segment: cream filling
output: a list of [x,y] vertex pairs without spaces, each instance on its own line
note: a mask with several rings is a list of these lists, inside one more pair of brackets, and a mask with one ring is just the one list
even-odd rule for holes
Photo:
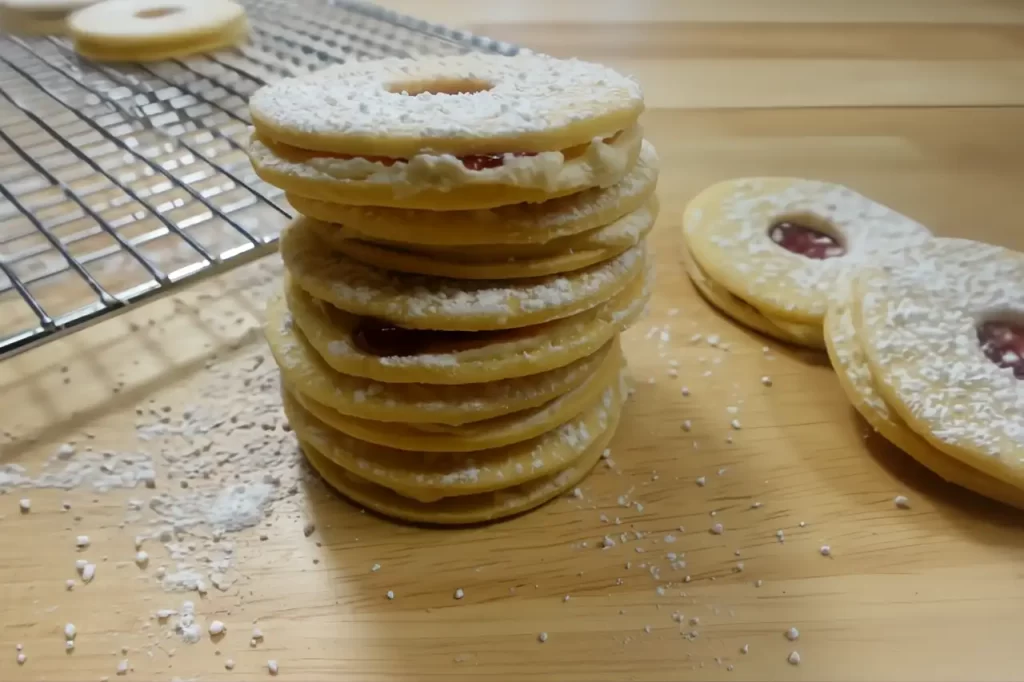
[[396,195],[410,195],[428,189],[447,191],[470,185],[502,185],[555,192],[590,186],[608,187],[620,181],[638,155],[643,138],[641,126],[635,126],[618,135],[609,142],[601,137],[595,137],[580,155],[567,159],[561,151],[543,152],[533,156],[518,156],[506,154],[502,166],[477,170],[468,169],[458,157],[448,154],[436,155],[420,154],[406,161],[395,161],[390,165],[364,158],[313,157],[303,162],[288,161],[278,156],[265,144],[254,136],[250,140],[250,154],[254,164],[283,174],[323,181],[341,181],[391,186]]

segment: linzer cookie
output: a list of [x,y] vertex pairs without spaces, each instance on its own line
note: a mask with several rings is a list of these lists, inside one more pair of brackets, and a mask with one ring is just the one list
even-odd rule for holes
[[[306,216],[337,225],[339,230],[349,231],[363,239],[401,244],[419,251],[430,251],[430,247],[446,247],[449,253],[489,253],[479,248],[496,245],[505,249],[504,254],[513,257],[530,257],[562,253],[577,247],[569,238],[602,229],[645,205],[654,192],[658,175],[658,158],[652,145],[645,140],[638,162],[620,182],[608,188],[595,188],[538,204],[514,203],[484,210],[456,211],[407,210],[383,207],[349,206],[288,194],[288,199],[297,211]],[[506,250],[517,245],[520,250]]]
[[413,423],[379,422],[345,415],[304,395],[301,391],[285,384],[290,393],[308,411],[325,424],[342,433],[366,442],[412,452],[470,452],[494,448],[531,439],[559,426],[579,414],[601,394],[613,381],[617,381],[625,363],[617,346],[600,359],[600,365],[580,385],[542,405],[486,420],[450,425],[435,423]]
[[646,248],[642,243],[609,260],[566,274],[515,280],[457,280],[393,272],[370,266],[331,250],[301,218],[288,226],[281,236],[281,256],[289,272],[299,286],[315,297],[353,314],[378,318],[404,328],[455,331],[476,331],[524,327],[566,317],[593,307],[613,297],[645,270]]
[[716,283],[772,320],[820,326],[828,307],[831,294],[840,280],[863,267],[874,265],[907,247],[927,241],[931,234],[925,227],[845,187],[822,182],[788,178],[757,178],[726,181],[707,189],[690,203],[684,217],[684,239],[696,264]]
[[650,275],[632,281],[626,289],[606,302],[575,315],[545,323],[517,329],[482,332],[451,332],[405,329],[371,318],[350,314],[312,297],[288,279],[285,285],[285,298],[292,318],[305,338],[327,364],[340,373],[393,383],[468,384],[536,374],[563,366],[595,352],[640,316],[649,297]]
[[898,264],[864,271],[856,280],[852,309],[854,324],[879,393],[912,430],[940,451],[992,477],[1018,488],[1024,488],[1024,353],[1024,254],[967,240],[936,239],[906,251]]
[[613,344],[609,342],[595,352],[572,363],[546,372],[503,380],[451,386],[413,383],[384,383],[335,372],[308,343],[296,327],[282,299],[270,301],[264,332],[286,385],[295,387],[305,395],[346,415],[383,422],[459,424],[488,419],[539,406],[579,386],[600,367],[606,354],[611,352]]
[[589,242],[590,248],[586,248],[584,240],[578,240],[581,246],[533,256],[514,256],[499,248],[492,247],[489,253],[469,253],[447,254],[437,251],[421,251],[409,245],[389,243],[384,244],[354,237],[335,225],[308,219],[302,221],[334,250],[353,259],[385,270],[465,280],[523,279],[571,272],[612,259],[635,245],[648,234],[653,227],[658,213],[658,202],[653,196],[647,204],[604,227],[596,229]]
[[414,458],[406,451],[368,443],[334,430],[307,411],[297,400],[286,394],[284,401],[285,412],[299,439],[314,446],[316,450],[339,466],[355,473],[364,479],[421,502],[433,502],[443,498],[470,495],[516,486],[561,470],[572,464],[612,426],[611,413],[618,413],[620,405],[619,384],[617,379],[598,394],[583,411],[566,422],[532,439],[492,449],[466,453],[437,452]]
[[72,14],[67,23],[77,53],[97,61],[154,61],[213,51],[243,42],[249,33],[243,6],[229,0],[105,0]]
[[467,53],[460,56],[417,59],[393,59],[345,63],[310,75],[284,80],[258,90],[249,103],[255,130],[248,150],[256,172],[266,181],[296,195],[338,204],[443,210],[479,209],[523,202],[537,202],[619,182],[637,162],[643,137],[637,120],[644,107],[641,89],[635,81],[600,65],[530,54],[511,57]]
[[968,464],[941,451],[910,428],[907,424],[888,404],[876,388],[876,381],[859,341],[850,306],[850,298],[848,293],[836,297],[827,313],[824,327],[829,357],[836,372],[841,386],[853,406],[880,435],[928,469],[947,481],[982,495],[1024,510],[1024,490],[980,471]]

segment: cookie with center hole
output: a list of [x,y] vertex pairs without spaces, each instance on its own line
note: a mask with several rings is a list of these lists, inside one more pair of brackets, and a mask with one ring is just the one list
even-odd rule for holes
[[539,202],[596,187],[609,187],[621,181],[639,159],[643,137],[638,118],[643,109],[643,92],[634,80],[602,65],[526,53],[512,57],[472,53],[465,55],[351,62],[268,85],[255,93],[249,103],[254,127],[249,152],[255,171],[268,182],[298,196],[339,204],[439,210],[479,209],[525,202]]
[[[603,433],[569,466],[523,484],[487,493],[444,498],[433,502],[421,502],[374,483],[337,465],[308,442],[299,441],[304,454],[309,462],[330,486],[359,505],[383,515],[410,522],[444,525],[461,525],[486,522],[516,515],[538,507],[577,485],[596,465],[615,432],[620,420],[620,410],[612,410]],[[619,389],[619,396],[627,395],[624,380]]]
[[569,273],[514,280],[462,280],[394,272],[367,265],[332,250],[301,219],[289,225],[281,234],[280,251],[285,265],[294,281],[312,296],[352,314],[379,319],[400,328],[442,331],[481,331],[524,327],[570,316],[593,307],[615,296],[646,270],[646,246],[643,242],[608,260]]
[[374,421],[456,425],[489,419],[540,406],[580,386],[598,369],[614,344],[610,341],[593,353],[564,366],[531,375],[478,383],[455,385],[434,385],[414,383],[386,383],[340,373],[331,368],[308,342],[295,324],[282,298],[275,298],[268,303],[264,333],[286,385],[294,387],[304,395],[346,415]]
[[312,297],[286,277],[285,299],[291,316],[305,338],[327,364],[340,373],[392,383],[471,384],[534,374],[564,366],[596,351],[640,317],[647,303],[653,283],[653,272],[649,271],[633,281],[621,292],[606,302],[572,316],[523,328],[485,332],[442,332],[383,327],[379,321],[350,314]]
[[455,427],[442,424],[404,424],[392,422],[377,422],[345,415],[304,395],[285,381],[285,387],[304,408],[325,424],[338,431],[359,440],[395,449],[413,452],[471,452],[496,448],[534,438],[563,424],[582,412],[618,376],[625,363],[620,350],[616,348],[606,355],[593,374],[577,387],[538,407],[518,411],[496,418],[459,425]]
[[310,444],[335,464],[369,481],[420,502],[429,503],[443,499],[489,492],[520,485],[570,466],[596,442],[612,424],[621,407],[617,375],[582,411],[566,422],[532,439],[492,449],[470,452],[412,453],[362,441],[331,428],[308,411],[291,395],[284,393],[284,411],[299,440]]
[[302,221],[334,250],[355,260],[385,270],[466,280],[490,280],[531,278],[571,272],[612,259],[638,244],[654,227],[659,208],[656,197],[652,196],[645,205],[599,230],[607,237],[602,245],[602,235],[593,235],[591,248],[569,248],[557,253],[527,257],[508,256],[501,253],[478,253],[474,259],[466,255],[448,257],[435,251],[421,251],[410,245],[385,244],[352,237],[331,224],[309,219]]
[[959,239],[936,239],[906,251],[898,264],[868,269],[856,277],[852,309],[856,328],[879,392],[910,428],[939,450],[999,480],[1024,489],[1024,254],[997,246]]
[[214,51],[244,42],[249,31],[244,8],[232,0],[104,0],[73,14],[68,21],[68,31],[79,54],[95,61],[110,62],[149,62]]
[[683,236],[696,263],[715,282],[771,319],[821,326],[837,282],[864,267],[874,265],[931,238],[931,232],[922,225],[842,185],[794,178],[751,178],[726,181],[710,187],[695,198],[686,209]]
[[653,146],[645,141],[636,164],[620,182],[608,188],[596,188],[541,203],[523,203],[478,210],[445,212],[365,206],[349,206],[288,194],[287,199],[300,214],[334,225],[342,232],[367,240],[409,245],[421,250],[435,250],[453,258],[459,255],[487,253],[507,255],[513,257],[529,257],[562,253],[578,246],[571,238],[601,229],[645,205],[654,194],[658,175],[658,158]]
[[824,330],[828,353],[842,388],[853,406],[869,425],[883,437],[919,463],[948,482],[989,498],[1020,509],[1024,509],[1024,490],[985,473],[964,462],[941,451],[909,427],[896,411],[889,406],[876,387],[876,381],[858,337],[850,304],[850,293],[836,298],[830,307],[825,319]]

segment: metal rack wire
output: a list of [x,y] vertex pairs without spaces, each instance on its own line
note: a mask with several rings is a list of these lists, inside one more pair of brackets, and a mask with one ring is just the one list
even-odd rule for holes
[[291,211],[279,190],[257,179],[244,152],[249,127],[248,98],[262,84],[350,59],[480,51],[514,54],[515,46],[435,25],[362,3],[339,0],[243,0],[251,25],[251,41],[243,47],[201,56],[144,65],[102,65],[78,57],[65,39],[0,36],[0,359],[195,280],[250,261],[271,251]]

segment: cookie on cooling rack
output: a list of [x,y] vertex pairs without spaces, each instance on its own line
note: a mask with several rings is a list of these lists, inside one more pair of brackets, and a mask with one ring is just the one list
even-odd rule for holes
[[243,42],[249,33],[244,8],[231,0],[104,0],[72,15],[68,21],[69,32],[73,39],[75,50],[89,59],[106,62],[148,62],[214,51]]
[[1024,263],[1024,255],[1001,247],[961,239],[936,239],[907,250],[898,265],[866,270],[857,277],[851,307],[857,333],[878,392],[909,428],[944,453],[1000,481],[1024,489]]
[[17,35],[59,35],[67,32],[67,18],[74,12],[95,3],[98,0],[5,0],[0,6],[0,31]]
[[[777,327],[794,324],[821,328],[831,295],[839,282],[850,274],[931,238],[929,229],[845,187],[823,182],[789,178],[753,178],[726,181],[706,189],[689,204],[684,215],[683,239],[694,262],[710,281],[755,309]],[[810,345],[821,345],[819,331]]]
[[636,121],[643,109],[642,91],[635,81],[601,65],[531,54],[508,57],[473,53],[459,56],[382,60],[341,64],[310,75],[283,80],[256,91],[249,103],[255,129],[249,151],[255,170],[263,179],[293,195],[337,204],[451,211],[535,202],[618,183],[636,163],[642,144],[642,131]]

